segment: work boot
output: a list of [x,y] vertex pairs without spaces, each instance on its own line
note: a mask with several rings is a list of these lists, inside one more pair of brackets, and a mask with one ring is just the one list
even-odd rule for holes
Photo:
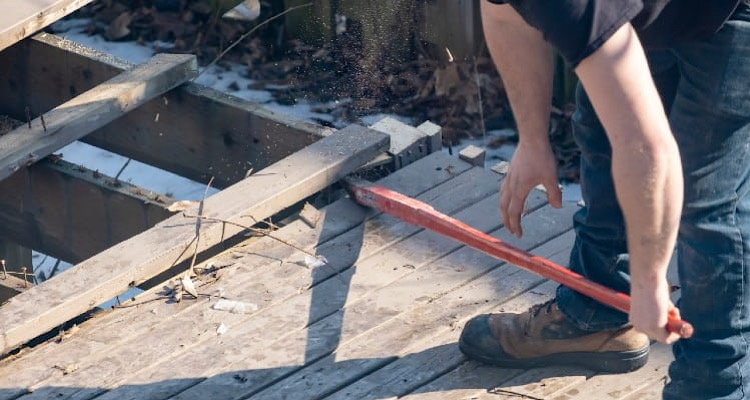
[[599,372],[618,373],[630,372],[643,366],[647,362],[650,342],[647,336],[636,331],[630,326],[615,329],[592,332],[582,330],[570,323],[558,308],[556,299],[545,303],[531,307],[527,312],[519,314],[504,313],[498,314],[484,314],[473,318],[465,326],[459,341],[460,350],[469,358],[498,367],[526,369],[530,368],[556,365],[579,366]]

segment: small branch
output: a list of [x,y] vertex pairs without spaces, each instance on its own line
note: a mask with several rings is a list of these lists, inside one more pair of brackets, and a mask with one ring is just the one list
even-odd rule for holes
[[488,391],[488,393],[498,395],[502,395],[510,397],[516,397],[524,399],[535,400],[544,400],[544,399],[530,395],[525,394],[505,389],[500,388],[496,388]]
[[485,124],[483,108],[483,102],[480,82],[477,67],[476,56],[473,59],[473,70],[475,78],[477,88],[478,102],[480,117],[481,127],[483,135],[483,148],[487,148],[486,128]]
[[194,252],[189,269],[189,274],[194,276],[194,268],[197,257],[198,251],[199,251],[200,237],[201,221],[202,223],[204,203],[207,196],[209,190],[214,179],[212,176],[211,178],[206,186],[203,197],[199,204],[198,210],[198,214],[196,218],[195,233],[195,247]]
[[[315,254],[307,250],[300,247],[275,236],[270,234],[267,230],[244,225],[230,221],[209,217],[202,216],[198,216],[201,219],[206,221],[215,222],[226,224],[238,227],[256,233],[266,236],[281,243],[306,254],[316,258],[318,260],[325,263],[325,261]],[[183,213],[186,218],[195,218],[196,216],[194,216]]]

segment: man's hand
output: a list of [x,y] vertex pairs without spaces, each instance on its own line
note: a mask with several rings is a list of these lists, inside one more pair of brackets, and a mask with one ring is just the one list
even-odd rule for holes
[[518,237],[522,237],[521,219],[529,192],[537,185],[542,184],[546,190],[549,203],[556,208],[560,208],[562,204],[561,199],[561,192],[558,186],[554,156],[547,139],[536,143],[532,143],[521,141],[512,158],[508,172],[500,190],[500,209],[502,218],[506,228]]
[[678,310],[671,301],[669,295],[669,286],[666,280],[655,280],[652,282],[647,282],[643,284],[632,282],[631,289],[631,307],[629,318],[635,329],[664,344],[672,344],[681,338],[678,333],[671,333],[666,330],[667,319],[671,312],[676,318],[680,318],[680,314]]

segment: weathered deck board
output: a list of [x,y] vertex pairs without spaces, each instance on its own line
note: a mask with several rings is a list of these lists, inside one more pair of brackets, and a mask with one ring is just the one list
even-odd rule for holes
[[[343,309],[327,319],[343,320],[339,340],[331,342],[311,335],[326,329],[317,329],[326,324],[326,320],[311,326],[304,361],[307,366],[278,384],[284,389],[275,386],[256,394],[253,398],[274,398],[278,396],[289,396],[300,399],[317,398],[342,382],[388,362],[391,351],[410,345],[410,340],[418,340],[420,335],[430,335],[431,331],[449,326],[451,320],[450,316],[441,315],[438,309],[411,311],[423,302],[440,306],[440,311],[445,312],[439,300],[443,293],[463,284],[477,274],[482,274],[487,266],[481,263],[475,272],[472,263],[476,257],[469,252],[459,251],[423,265],[414,264],[415,271],[385,286],[376,289],[358,300],[352,293],[361,290],[358,282],[371,282],[376,279],[374,275],[384,275],[392,268],[380,269],[378,263],[362,263],[352,279],[349,297],[355,300],[346,302]],[[180,399],[193,399],[204,398],[221,393],[242,397],[255,392],[266,383],[273,383],[265,375],[271,375],[264,371],[254,372],[262,363],[251,361],[260,355],[267,355],[264,351],[255,349],[245,354],[247,360],[236,363],[234,369],[249,371],[242,375],[255,385],[240,385],[223,375],[209,380],[176,397]],[[296,360],[288,357],[301,347],[297,342],[289,340],[287,344],[281,344],[274,361],[293,365]],[[311,350],[313,343],[325,343],[319,349]],[[336,355],[325,355],[335,349],[338,342],[338,347]],[[297,389],[304,387],[304,395]],[[535,242],[532,235],[528,243]],[[341,358],[349,361],[338,363]]]
[[[68,359],[82,359],[90,354],[96,353],[103,343],[115,345],[154,327],[165,320],[199,307],[207,307],[208,300],[203,299],[193,302],[186,302],[176,305],[161,301],[137,307],[121,309],[83,325],[81,333],[61,345],[59,352],[56,345],[49,344],[37,349],[14,364],[0,366],[0,386],[16,385],[20,388],[28,387],[59,372],[50,367],[56,364],[65,364]],[[227,266],[226,275],[245,274],[233,284],[239,288],[248,280],[266,279],[270,292],[266,293],[262,287],[249,285],[242,296],[253,300],[260,295],[264,301],[263,307],[267,307],[295,294],[301,288],[327,278],[322,269],[312,278],[309,270],[295,281],[291,281],[289,274],[300,271],[300,266],[288,259],[297,253],[294,249],[266,237],[246,245],[240,245],[213,260],[217,265]],[[317,246],[326,246],[327,242],[359,226],[367,218],[372,234],[403,224],[388,216],[366,211],[346,198],[320,210],[324,214],[315,230],[298,220],[278,232],[276,236],[307,250],[313,250]],[[449,187],[459,186],[470,165],[442,153],[436,153],[382,179],[380,184],[427,201],[434,200]],[[155,298],[160,289],[156,288],[144,294],[139,300]],[[130,321],[126,328],[128,335],[120,335],[122,321]],[[279,287],[272,283],[279,280],[289,283]],[[254,266],[251,275],[242,264]],[[153,312],[143,313],[144,308]],[[23,372],[16,372],[19,365]],[[279,265],[282,260],[290,261]]]
[[[372,254],[376,257],[403,243],[425,241],[420,235],[410,236],[405,230],[416,231],[420,229],[396,222],[401,228],[389,226],[359,238],[363,245],[359,245],[357,237],[363,236],[363,231],[351,231],[352,236],[344,235],[335,239],[341,239],[316,252],[326,256],[335,270],[344,272],[301,294],[248,319],[245,315],[211,311],[201,307],[192,314],[183,314],[158,327],[159,331],[168,332],[170,346],[154,341],[145,342],[137,337],[101,355],[104,359],[112,360],[116,357],[123,362],[109,361],[110,368],[107,374],[102,374],[98,366],[101,362],[90,361],[91,368],[84,368],[61,378],[43,382],[34,386],[76,386],[77,378],[84,382],[98,382],[96,392],[105,381],[125,378],[130,373],[138,372],[192,347],[202,341],[215,337],[215,326],[222,322],[231,330],[222,337],[228,345],[235,346],[231,339],[240,334],[254,338],[250,348],[260,352],[279,338],[279,332],[265,328],[276,325],[281,332],[298,330],[336,311],[347,297],[348,277],[354,270],[347,268],[357,261],[357,269],[373,263],[367,257]],[[477,178],[476,174],[466,175],[470,178],[462,184],[457,183],[445,186],[446,193],[437,194],[433,204],[442,209],[460,209],[497,191],[497,177],[482,173],[483,180]],[[236,287],[229,283],[223,284],[224,295],[234,299],[255,299],[270,289],[293,293],[301,287],[307,287],[311,273],[292,262],[288,264],[295,272],[283,274],[284,279],[272,285],[274,275],[258,278],[264,283],[260,286]],[[200,347],[200,357],[219,358],[228,349],[222,345],[214,343],[210,348]],[[56,397],[60,392],[50,389],[37,391],[32,398]],[[438,254],[431,256],[427,249],[420,251],[420,257],[437,257],[442,253],[436,244],[429,248]],[[399,235],[383,240],[393,228],[398,229]],[[202,372],[206,367],[205,363],[197,363],[192,366]],[[169,367],[159,365],[156,371],[174,371]],[[87,398],[90,394],[82,393],[72,397],[76,399]],[[183,366],[186,359],[177,356],[175,362]],[[348,294],[349,298],[358,298],[351,289]],[[313,275],[327,273],[326,268]],[[388,246],[404,237],[404,241]],[[143,390],[139,390],[139,396],[144,396]],[[301,257],[294,261],[303,263]],[[62,393],[69,393],[66,388]]]
[[[480,277],[447,293],[441,297],[419,303],[413,312],[421,315],[439,316],[449,312],[450,321],[447,325],[449,329],[436,330],[437,334],[412,346],[394,362],[367,375],[326,398],[330,400],[337,399],[359,398],[378,399],[407,394],[418,387],[440,377],[466,360],[455,345],[462,326],[471,317],[488,309],[515,307],[517,300],[506,301],[531,289],[533,293],[520,295],[520,298],[531,298],[534,302],[542,300],[541,289],[535,287],[543,280],[518,269],[498,262],[471,249],[464,248],[460,252],[473,253],[470,257],[471,265],[477,267]],[[541,221],[550,209],[543,209],[529,215],[530,229],[526,234],[537,239],[527,238],[514,244],[531,250],[535,253],[565,263],[571,236],[567,233],[547,243],[543,241],[558,233],[558,227]],[[512,240],[505,230],[494,233],[504,240]],[[538,229],[534,229],[533,222],[541,222]],[[481,270],[491,267],[489,271]],[[458,263],[454,265],[467,265]]]
[[[175,215],[143,233],[117,245],[80,264],[57,277],[16,297],[0,308],[0,318],[4,323],[0,344],[0,352],[5,352],[70,319],[125,290],[130,286],[139,284],[191,256],[187,249],[195,237],[195,222]],[[204,216],[228,221],[242,225],[251,225],[328,186],[379,154],[388,144],[388,136],[357,126],[351,126],[296,153],[206,200],[204,210]],[[200,247],[197,251],[202,251],[241,231],[237,226],[204,221],[202,225]]]
[[[438,297],[431,301],[427,300],[402,310],[403,314],[391,319],[385,318],[379,308],[357,313],[357,325],[363,325],[362,320],[372,319],[371,324],[376,326],[364,332],[354,340],[339,346],[335,353],[306,367],[302,370],[250,398],[255,399],[318,399],[338,390],[349,383],[366,378],[372,372],[378,370],[402,357],[407,358],[414,357],[420,354],[419,347],[423,352],[442,353],[449,345],[433,347],[436,339],[443,339],[439,336],[462,325],[460,316],[472,311],[471,303],[465,302],[464,297],[470,297],[472,289],[460,288],[465,282],[455,281],[451,283],[460,287],[447,298]],[[501,268],[505,273],[505,284],[495,287],[494,295],[502,299],[512,298],[537,285],[542,279],[532,275],[520,272],[512,268]],[[555,234],[553,229],[536,237],[542,242]],[[463,279],[471,279],[471,274],[465,274]],[[433,282],[443,281],[439,275]],[[486,303],[480,301],[478,305],[486,307]],[[397,285],[385,289],[397,289]],[[348,398],[362,398],[354,395]],[[426,284],[418,289],[426,289]],[[541,249],[543,254],[550,255]],[[430,346],[426,350],[422,346]],[[383,386],[383,390],[391,389]],[[444,340],[437,340],[438,344]]]
[[[540,398],[562,400],[601,398],[619,399],[659,393],[666,366],[671,358],[667,347],[655,347],[650,363],[639,371],[622,375],[598,375],[577,368],[548,368],[523,371],[488,367],[466,360],[455,344],[463,324],[476,314],[495,310],[519,311],[552,297],[557,284],[386,216],[359,208],[346,198],[322,209],[323,219],[315,229],[298,220],[275,234],[329,260],[329,266],[306,268],[303,253],[266,238],[245,242],[206,262],[222,267],[218,282],[195,279],[201,293],[216,293],[221,287],[226,298],[258,303],[260,310],[251,314],[230,314],[208,308],[216,299],[184,300],[178,305],[162,300],[112,312],[82,324],[80,332],[59,344],[46,343],[14,360],[0,361],[0,399],[64,398],[69,400],[162,399],[275,399],[378,400],[402,398],[412,400],[497,399]],[[391,176],[388,186],[411,194],[512,244],[565,265],[573,240],[571,215],[578,208],[570,204],[560,211],[545,205],[543,193],[534,192],[529,214],[524,217],[525,235],[520,239],[511,236],[501,227],[497,213],[497,183],[500,177],[437,153]],[[155,299],[158,288],[141,295],[141,300]],[[65,375],[59,368],[73,363],[78,368]],[[229,329],[220,336],[215,331],[221,323]],[[28,388],[36,392],[21,397]]]
[[74,141],[101,127],[152,99],[159,96],[197,75],[197,62],[195,56],[176,54],[158,54],[147,62],[121,74],[79,95],[31,121],[29,127],[23,125],[0,137],[0,180],[22,168],[36,162]]
[[[659,386],[659,395],[667,374],[668,367],[673,359],[671,349],[667,346],[656,343],[652,345],[648,363],[641,369],[618,377],[614,375],[596,375],[581,384],[572,387],[560,394],[551,398],[551,400],[578,400],[597,399],[618,400],[628,398],[636,392],[647,390],[652,386]],[[636,396],[632,398],[642,399]]]
[[4,0],[3,5],[3,11],[0,15],[0,51],[31,35],[92,1],[93,0]]

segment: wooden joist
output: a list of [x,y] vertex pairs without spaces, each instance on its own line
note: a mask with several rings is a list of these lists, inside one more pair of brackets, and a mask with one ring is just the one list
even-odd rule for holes
[[93,0],[37,0],[33,1],[25,0],[4,0],[2,6],[3,11],[0,15],[0,51],[25,38],[92,1]]
[[197,62],[193,55],[158,54],[146,63],[119,75],[77,96],[52,110],[29,122],[28,126],[23,125],[0,137],[0,179],[4,179],[21,168],[32,164],[143,104],[143,103],[164,93],[193,77],[197,74]]
[[63,160],[46,159],[13,175],[0,183],[0,237],[7,239],[70,263],[77,263],[149,228],[174,214],[166,209],[174,200],[168,197],[110,177]]
[[[329,134],[331,130],[315,124],[286,117],[257,104],[253,104],[195,83],[188,83],[152,101],[85,137],[83,141],[200,182],[207,182],[213,175],[215,187],[223,188],[241,180],[250,168],[258,171]],[[131,67],[127,62],[53,35],[42,33],[0,52],[0,93],[13,93],[13,96],[0,96],[0,112],[20,120],[26,121],[25,109],[29,107],[33,116],[48,110]]]
[[[196,222],[181,215],[173,216],[152,228],[89,259],[40,286],[33,288],[15,297],[0,308],[0,319],[3,323],[0,333],[0,355],[80,314],[132,286],[141,283],[191,256],[195,247],[200,252],[243,230],[234,224],[247,226],[266,218],[337,181],[388,147],[388,136],[359,126],[351,126],[337,133],[317,142],[207,199],[203,211],[203,216],[230,223],[205,221],[201,224],[200,237],[196,242]],[[187,212],[194,214],[198,211],[194,209]]]

